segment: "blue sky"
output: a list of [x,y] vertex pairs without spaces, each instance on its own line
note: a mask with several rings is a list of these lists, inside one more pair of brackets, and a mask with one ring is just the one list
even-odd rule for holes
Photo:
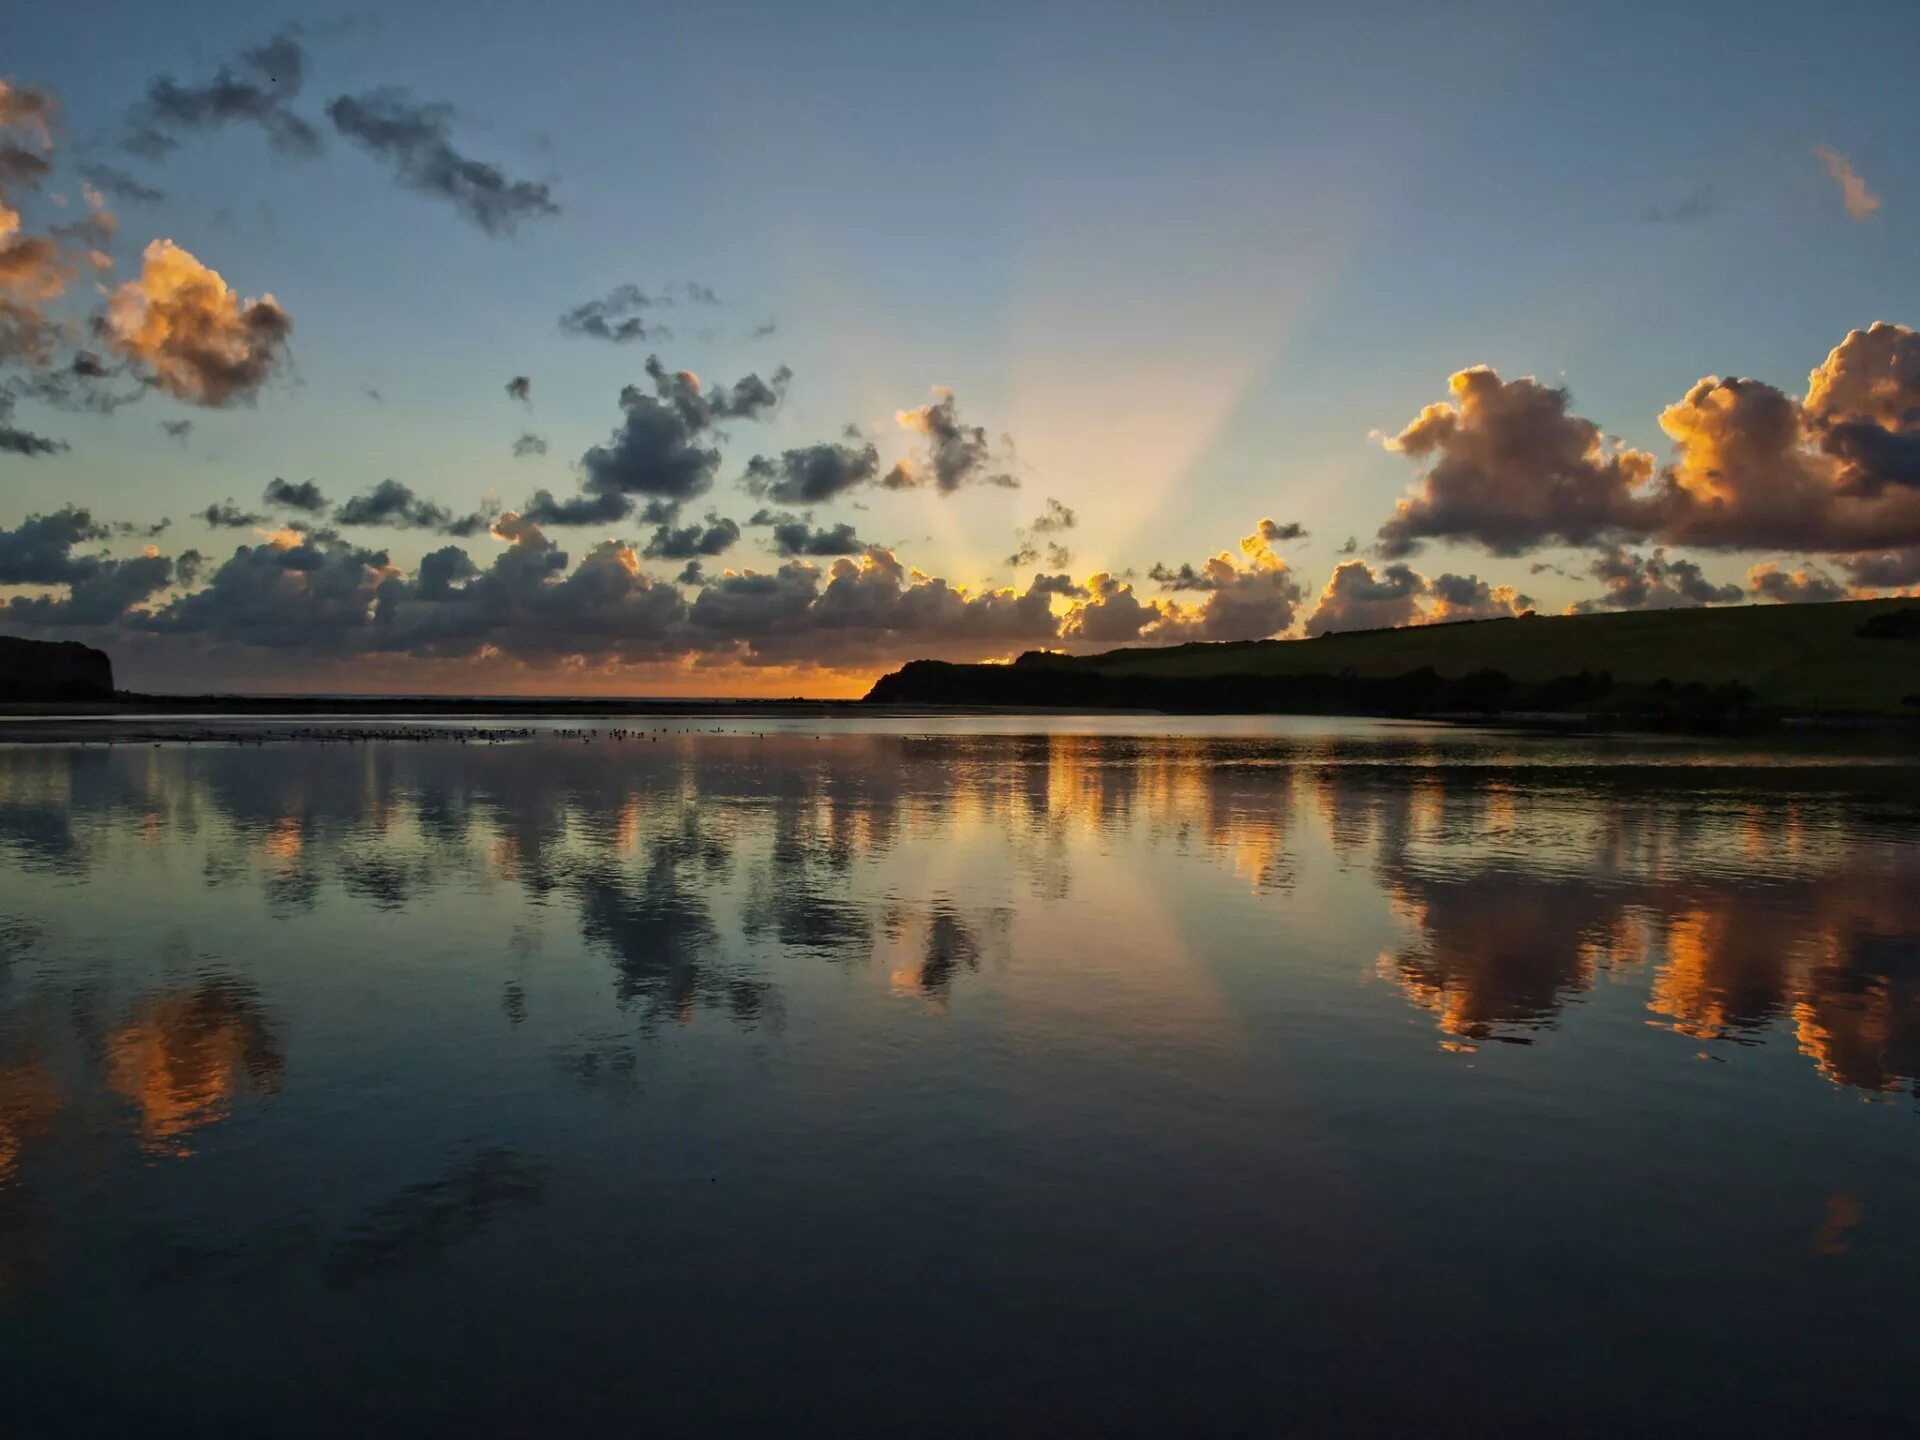
[[[58,99],[57,178],[21,209],[37,220],[81,163],[106,161],[168,192],[157,205],[120,202],[109,289],[137,275],[142,245],[169,236],[247,297],[270,292],[294,321],[285,361],[250,400],[194,407],[160,394],[106,416],[57,411],[23,398],[14,421],[69,445],[59,454],[0,458],[0,527],[72,502],[110,519],[174,519],[163,548],[220,554],[237,540],[184,518],[215,499],[254,505],[267,478],[309,479],[340,498],[392,476],[453,511],[578,488],[574,462],[621,421],[616,399],[650,352],[711,382],[791,366],[786,402],[764,423],[729,429],[716,488],[686,511],[748,516],[736,480],[748,455],[834,439],[851,422],[893,463],[917,443],[892,417],[950,386],[963,419],[1009,439],[1018,488],[871,490],[815,512],[954,584],[1025,584],[1005,557],[1049,496],[1074,509],[1072,573],[1137,573],[1229,550],[1264,515],[1309,532],[1281,550],[1310,605],[1351,535],[1365,548],[1420,468],[1382,446],[1470,364],[1572,387],[1572,410],[1664,461],[1673,449],[1657,418],[1703,375],[1753,375],[1793,393],[1854,327],[1915,319],[1913,99],[1875,61],[1915,50],[1920,13],[1901,7],[1454,6],[641,6],[555,2],[534,9],[443,4],[264,12],[247,4],[40,6],[15,15],[0,73]],[[452,106],[460,151],[549,186],[560,211],[490,236],[330,130],[317,158],[279,156],[253,124],[193,133],[159,163],[115,151],[128,112],[159,73],[198,82],[287,23],[299,24],[309,75],[294,109],[323,128],[329,98],[389,84]],[[1545,545],[1517,557],[1437,534],[1417,565],[1519,585],[1553,611],[1597,593],[1583,548]],[[694,281],[724,302],[663,312],[673,338],[621,347],[561,333],[560,312],[628,282],[654,293]],[[1850,217],[1814,145],[1842,153],[1883,203],[1867,221]],[[1751,562],[1805,556],[1720,547],[1695,556],[1714,580],[1738,582]],[[442,540],[399,531],[377,538],[403,570]],[[720,567],[774,568],[752,529]],[[508,448],[526,430],[548,441],[545,458],[513,459]],[[513,374],[533,377],[529,407],[502,394]],[[161,419],[192,419],[184,442],[163,436]]]

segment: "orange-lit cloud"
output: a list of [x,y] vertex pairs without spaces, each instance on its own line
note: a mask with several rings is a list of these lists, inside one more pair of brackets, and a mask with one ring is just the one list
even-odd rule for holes
[[243,302],[219,274],[168,238],[147,245],[140,277],[121,286],[110,298],[104,322],[106,339],[116,352],[147,367],[156,384],[182,400],[208,407],[251,399],[284,362],[293,320],[270,294]]

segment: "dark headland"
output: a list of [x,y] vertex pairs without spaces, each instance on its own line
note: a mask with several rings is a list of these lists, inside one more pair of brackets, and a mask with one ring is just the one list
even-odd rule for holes
[[1123,708],[1188,713],[1334,713],[1390,716],[1556,718],[1591,723],[1717,725],[1811,717],[1920,718],[1920,598],[1549,617],[1532,616],[1336,634],[1311,639],[1125,648],[1084,656],[1029,651],[1011,665],[916,661],[879,679],[866,698],[876,704],[988,707]]

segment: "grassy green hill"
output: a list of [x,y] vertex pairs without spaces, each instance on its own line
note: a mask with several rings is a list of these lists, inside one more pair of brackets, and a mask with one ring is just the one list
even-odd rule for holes
[[[1339,673],[1386,677],[1430,666],[1444,677],[1457,678],[1490,668],[1524,682],[1538,682],[1583,671],[1608,671],[1620,684],[1736,682],[1754,691],[1761,705],[1779,709],[1901,713],[1903,697],[1920,692],[1920,598],[1793,605],[1765,605],[1496,620],[1331,635],[1317,639],[1123,649],[1082,657],[1071,663],[1111,675],[1175,679],[1229,674],[1280,675]],[[1859,632],[1871,617],[1884,613],[1905,614],[1905,637],[1877,638]]]
[[1315,639],[1129,648],[1082,656],[1032,651],[1010,666],[915,661],[877,682],[867,699],[884,703],[1404,714],[1554,712],[1703,723],[1820,713],[1876,716],[1920,714],[1920,598],[1506,619],[1348,633]]

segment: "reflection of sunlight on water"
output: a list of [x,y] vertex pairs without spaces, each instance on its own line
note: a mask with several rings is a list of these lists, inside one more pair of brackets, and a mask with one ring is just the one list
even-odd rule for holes
[[106,1040],[106,1085],[134,1108],[143,1141],[160,1153],[191,1154],[184,1141],[188,1133],[227,1117],[234,1096],[243,1088],[269,1094],[277,1088],[283,1062],[252,991],[234,982],[211,978],[190,991],[168,993],[152,998]]

